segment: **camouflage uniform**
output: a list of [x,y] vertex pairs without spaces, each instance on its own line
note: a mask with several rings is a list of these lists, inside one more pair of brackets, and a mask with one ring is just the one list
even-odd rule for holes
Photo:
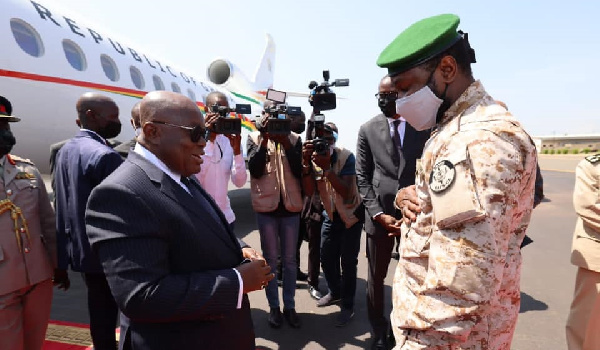
[[533,193],[537,158],[534,144],[516,119],[487,94],[480,82],[476,80],[450,108],[426,145],[421,159],[417,164],[416,190],[421,203],[422,211],[410,227],[402,226],[401,257],[394,276],[392,324],[397,343],[396,349],[509,349],[518,314],[520,301],[520,276],[521,258],[519,246],[525,234],[533,204]]

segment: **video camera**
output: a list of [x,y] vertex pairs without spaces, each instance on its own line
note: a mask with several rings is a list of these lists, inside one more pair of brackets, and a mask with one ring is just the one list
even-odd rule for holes
[[286,92],[269,89],[268,88],[266,98],[268,100],[274,102],[274,104],[264,108],[264,112],[269,115],[266,125],[266,129],[261,125],[257,123],[257,127],[259,131],[271,134],[290,134],[291,130],[291,120],[286,116],[291,115],[301,115],[301,108],[285,105],[286,97]]
[[237,114],[251,114],[251,106],[248,104],[236,104],[235,109],[233,110],[226,106],[222,106],[215,103],[210,107],[210,111],[214,113],[218,113],[219,117],[214,127],[214,131],[219,134],[241,134],[241,119],[236,118],[230,116],[231,111]]
[[311,81],[308,87],[311,91],[309,98],[309,102],[313,108],[315,114],[319,114],[320,111],[328,110],[332,110],[336,108],[336,94],[329,87],[335,86],[344,87],[349,85],[349,79],[337,79],[332,83],[329,82],[330,74],[328,70],[324,70],[323,75],[324,81],[319,84],[315,81]]
[[336,94],[329,88],[333,86],[338,86],[342,87],[349,86],[349,79],[335,79],[333,83],[329,83],[330,75],[329,70],[324,70],[323,75],[324,81],[319,84],[315,81],[311,81],[308,86],[311,91],[309,98],[309,102],[313,108],[313,117],[311,121],[314,132],[313,144],[315,152],[319,154],[326,154],[329,150],[329,142],[324,138],[325,126],[325,116],[319,112],[326,110],[332,110],[336,108]]

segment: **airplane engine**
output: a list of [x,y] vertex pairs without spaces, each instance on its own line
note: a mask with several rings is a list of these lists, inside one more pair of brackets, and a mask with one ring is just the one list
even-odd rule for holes
[[252,96],[244,96],[251,99],[256,99],[261,97],[255,95],[255,91],[254,84],[249,81],[239,68],[229,61],[225,59],[217,58],[208,65],[207,72],[207,78],[214,84],[220,87],[222,87],[232,92],[239,94],[252,93]]

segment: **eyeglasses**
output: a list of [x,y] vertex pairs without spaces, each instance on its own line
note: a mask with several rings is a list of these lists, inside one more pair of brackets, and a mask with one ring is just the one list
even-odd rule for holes
[[388,92],[376,93],[375,96],[378,99],[386,99],[392,97],[392,98],[396,98],[398,97],[398,93],[393,91],[392,92]]
[[191,127],[187,126],[183,126],[162,121],[157,121],[155,120],[150,122],[154,123],[176,127],[190,131],[190,135],[191,141],[195,143],[199,141],[201,137],[205,140],[207,140],[209,136],[210,131],[204,127],[198,126]]

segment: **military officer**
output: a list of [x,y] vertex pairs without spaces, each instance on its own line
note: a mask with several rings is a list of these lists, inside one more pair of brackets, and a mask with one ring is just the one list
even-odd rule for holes
[[[31,161],[9,154],[15,143],[15,138],[10,129],[9,122],[19,122],[19,118],[12,116],[12,106],[6,98],[0,96],[0,282],[0,350],[38,350],[42,347],[50,314],[54,269],[57,265],[55,218],[44,183],[38,170]],[[56,271],[56,281],[62,288],[68,288],[68,278],[65,271]]]
[[401,228],[400,259],[394,276],[392,323],[397,349],[495,349],[509,350],[519,311],[521,257],[519,248],[529,222],[533,201],[536,161],[535,145],[516,119],[486,92],[481,82],[473,78],[471,64],[475,62],[475,54],[468,41],[467,34],[457,30],[459,22],[458,15],[446,14],[423,19],[406,29],[379,55],[377,65],[386,68],[398,93],[395,111],[417,130],[434,129],[417,164],[416,185],[400,190],[394,202],[405,218]]
[[579,217],[575,227],[572,250],[571,261],[578,268],[576,277],[575,290],[566,328],[567,345],[569,350],[591,350],[600,349],[600,335],[598,331],[600,327],[600,195],[600,153],[587,157],[579,163],[576,169],[576,179],[573,200],[575,210]]

